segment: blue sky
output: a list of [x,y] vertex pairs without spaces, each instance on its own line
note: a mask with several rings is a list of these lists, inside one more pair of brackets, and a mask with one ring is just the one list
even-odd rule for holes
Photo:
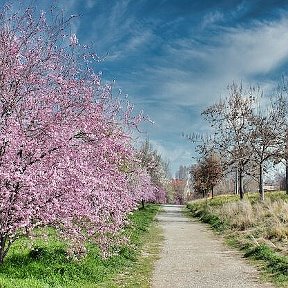
[[[180,165],[190,165],[193,161],[193,145],[182,137],[181,133],[205,133],[207,127],[201,118],[201,111],[225,95],[227,84],[242,81],[248,85],[260,84],[267,93],[279,82],[282,74],[286,74],[288,59],[288,0],[270,0],[143,0],[56,0],[56,6],[63,8],[66,15],[79,14],[71,26],[71,32],[76,33],[81,44],[92,44],[98,56],[108,56],[94,69],[102,71],[104,81],[116,80],[115,89],[120,88],[134,105],[137,111],[144,110],[156,124],[141,126],[146,133],[139,136],[143,139],[147,137],[164,158],[170,161],[173,174]],[[41,7],[48,6],[49,1],[40,0],[34,2]]]

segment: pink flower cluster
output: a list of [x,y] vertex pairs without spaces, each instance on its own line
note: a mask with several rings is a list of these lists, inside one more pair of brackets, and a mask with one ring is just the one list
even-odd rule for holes
[[72,247],[79,249],[87,238],[91,239],[107,247],[126,223],[127,214],[133,210],[142,199],[155,200],[154,192],[155,188],[146,172],[137,165],[127,123],[138,124],[139,117],[126,118],[131,114],[120,107],[118,100],[113,98],[111,85],[102,85],[100,76],[79,65],[74,53],[69,53],[69,49],[79,48],[77,37],[73,34],[70,39],[72,47],[58,48],[59,37],[62,37],[62,27],[51,27],[46,22],[44,14],[35,20],[34,11],[29,9],[22,15],[15,15],[8,21],[6,10],[0,16],[0,184],[0,263],[2,261],[14,240],[21,235],[27,235],[37,227],[51,225],[59,230],[63,236],[73,242]]

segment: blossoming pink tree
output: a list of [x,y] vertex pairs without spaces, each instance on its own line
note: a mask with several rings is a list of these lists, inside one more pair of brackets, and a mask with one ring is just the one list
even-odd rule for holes
[[[162,160],[161,155],[154,149],[147,139],[142,145],[139,150],[137,154],[138,160],[143,170],[145,170],[147,175],[148,175],[154,186],[154,198],[153,200],[157,203],[166,203],[167,199],[167,190],[169,189],[170,183],[168,173],[168,165]],[[144,208],[144,203],[146,200],[143,194],[142,201],[142,205]]]
[[103,249],[109,244],[117,233],[125,224],[127,214],[134,209],[142,198],[143,190],[149,189],[152,193],[149,197],[153,199],[153,187],[148,177],[142,177],[144,172],[140,170],[129,172],[125,167],[136,165],[135,158],[126,123],[136,125],[142,117],[133,118],[129,112],[121,110],[118,101],[112,97],[111,85],[102,85],[100,77],[89,68],[84,60],[80,64],[75,52],[79,44],[75,34],[70,39],[70,48],[65,47],[65,40],[69,39],[64,34],[66,22],[62,20],[55,24],[48,25],[43,12],[37,18],[34,9],[27,9],[22,15],[10,13],[9,9],[5,9],[0,16],[0,196],[0,262],[1,264],[13,242],[22,235],[27,235],[37,227],[53,225],[66,239],[70,240],[72,250],[82,249],[85,239],[90,238],[101,244]]

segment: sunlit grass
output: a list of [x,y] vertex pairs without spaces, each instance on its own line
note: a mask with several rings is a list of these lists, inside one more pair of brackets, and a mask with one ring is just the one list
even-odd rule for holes
[[[128,273],[126,278],[121,274],[128,269],[135,270],[140,258],[141,248],[149,234],[149,228],[159,208],[157,205],[146,205],[146,209],[141,209],[135,212],[131,217],[131,224],[124,232],[131,237],[131,243],[122,247],[119,254],[111,257],[107,259],[103,259],[98,248],[92,245],[88,245],[88,252],[87,257],[77,261],[71,259],[67,256],[65,244],[58,239],[52,229],[51,230],[47,241],[41,240],[37,240],[33,248],[29,247],[29,239],[19,239],[11,249],[8,255],[0,269],[0,287],[14,288],[43,287],[117,287],[118,277],[124,283],[129,280]],[[150,277],[146,272],[145,277]]]

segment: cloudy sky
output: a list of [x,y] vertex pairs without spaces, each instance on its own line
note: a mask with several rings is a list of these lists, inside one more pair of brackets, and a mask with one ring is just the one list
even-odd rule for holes
[[[79,15],[72,24],[71,32],[77,34],[80,43],[92,45],[99,56],[106,56],[104,61],[96,66],[96,70],[102,71],[104,81],[116,80],[116,89],[120,88],[124,94],[128,94],[129,100],[134,103],[137,111],[143,110],[156,123],[142,126],[144,132],[141,136],[144,140],[147,136],[164,158],[170,161],[172,173],[176,171],[180,164],[188,165],[193,162],[193,145],[182,137],[182,133],[205,133],[207,126],[201,118],[201,111],[225,95],[227,84],[242,81],[246,85],[260,84],[267,92],[278,84],[282,75],[287,73],[288,55],[288,0],[132,0],[59,0],[54,2],[63,9],[66,15],[75,14]],[[33,1],[38,5],[45,7],[50,0]]]

